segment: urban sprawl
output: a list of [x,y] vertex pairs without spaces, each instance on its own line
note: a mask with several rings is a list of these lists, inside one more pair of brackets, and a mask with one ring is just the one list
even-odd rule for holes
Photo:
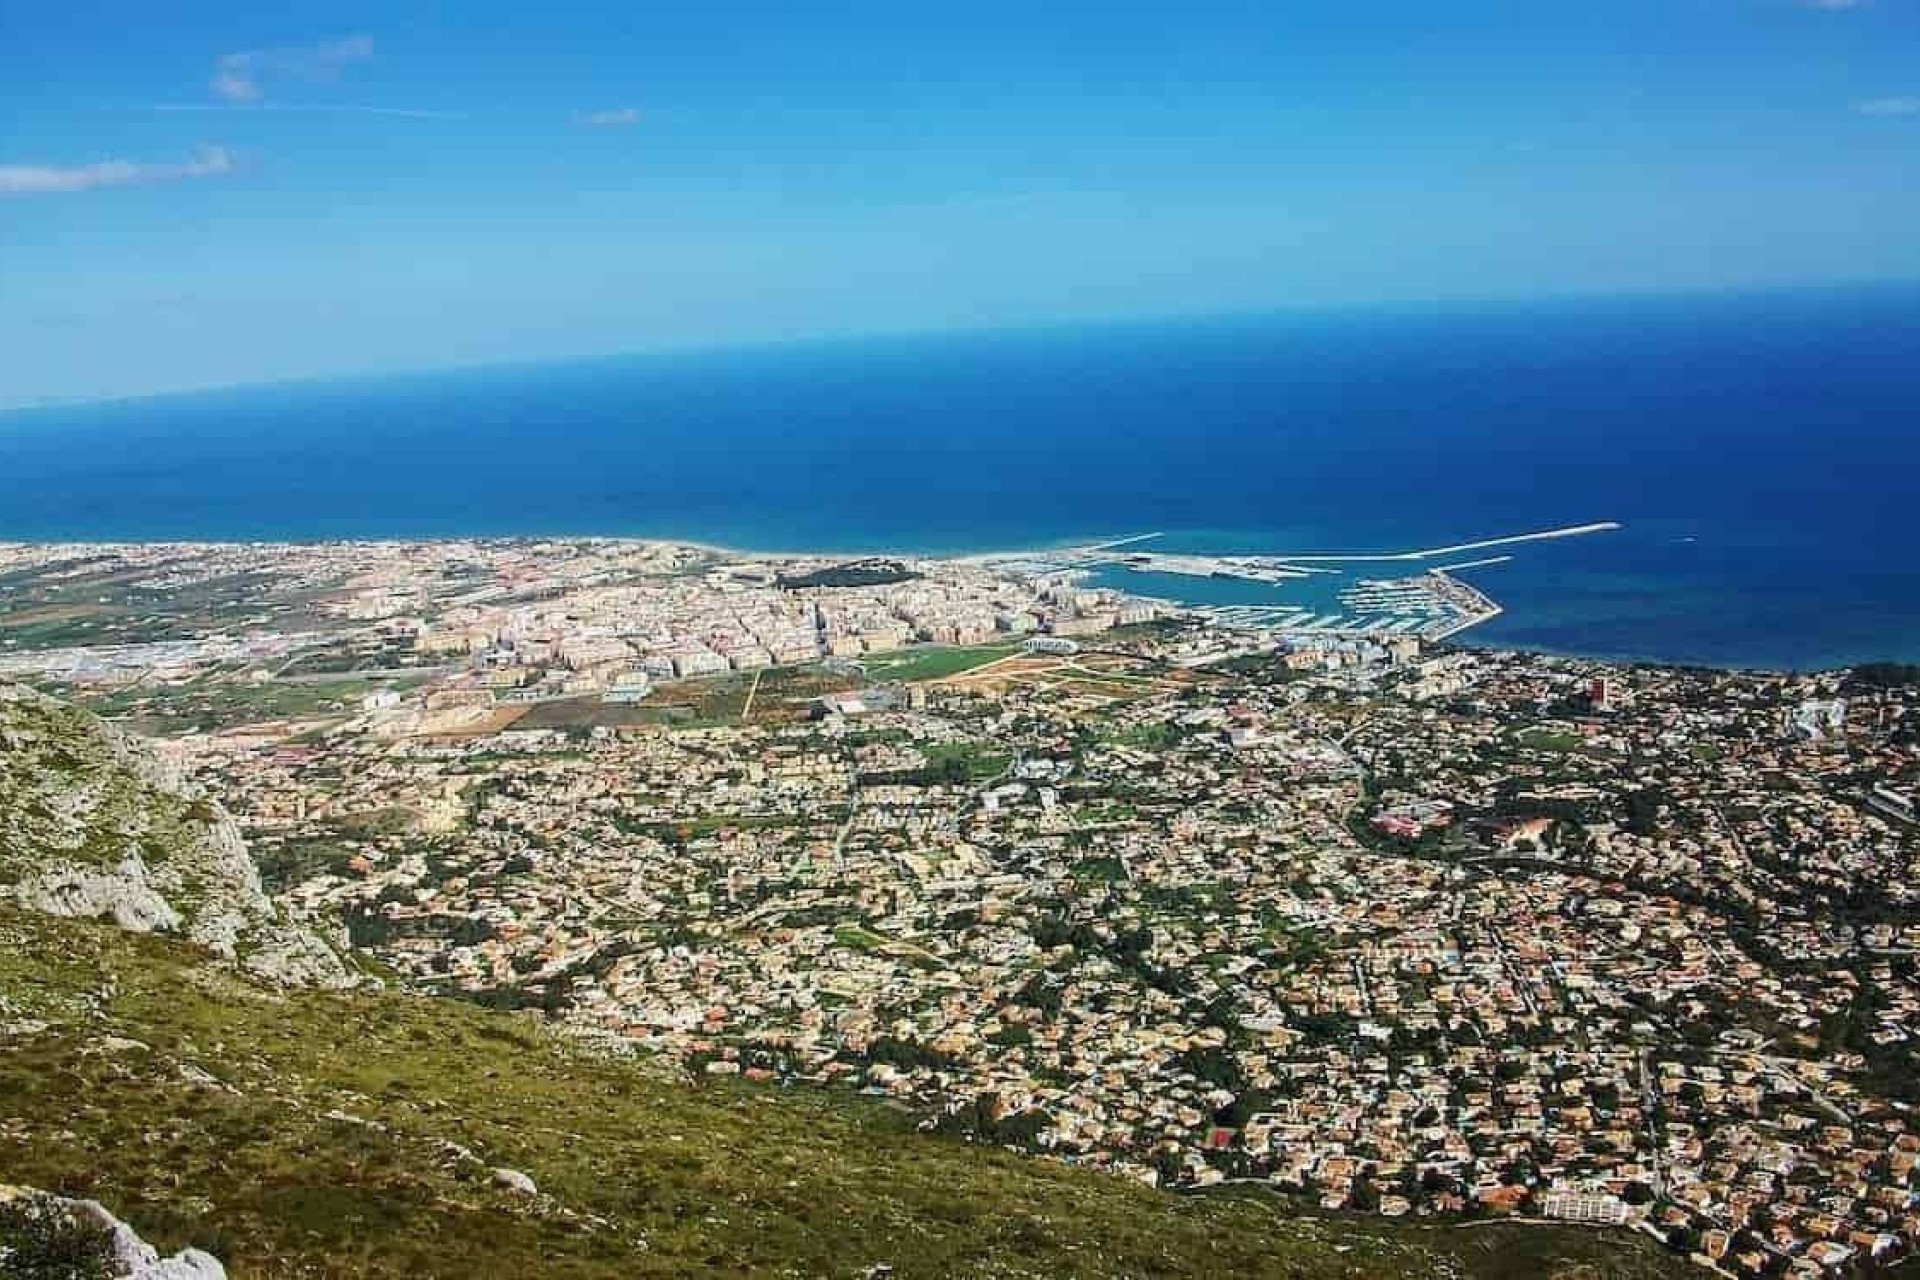
[[[755,557],[653,541],[500,540],[280,545],[0,546],[0,678],[36,682],[153,736],[237,815],[272,889],[412,986],[496,1006],[538,1009],[584,1035],[669,1056],[691,1073],[867,1092],[913,1112],[927,1128],[1182,1188],[1257,1182],[1308,1207],[1398,1215],[1526,1216],[1648,1232],[1725,1275],[1819,1275],[1899,1262],[1920,1246],[1920,971],[1920,671],[1889,667],[1801,676],[1634,667],[1432,645],[1429,626],[1274,630],[1090,587],[1069,556],[957,560]],[[1371,605],[1485,611],[1486,599],[1414,564],[1350,597]]]

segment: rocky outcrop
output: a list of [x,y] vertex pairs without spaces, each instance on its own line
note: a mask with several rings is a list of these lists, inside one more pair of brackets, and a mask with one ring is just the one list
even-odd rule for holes
[[516,1194],[529,1197],[536,1196],[538,1192],[537,1185],[531,1177],[522,1171],[505,1167],[497,1167],[490,1172],[493,1184]]
[[224,809],[141,743],[84,711],[24,688],[0,685],[0,896],[46,914],[112,921],[128,931],[179,933],[262,978],[283,985],[346,987],[354,980],[333,947],[288,919],[268,896],[237,827]]
[[176,932],[184,924],[178,912],[149,882],[143,860],[137,852],[130,852],[117,867],[102,871],[67,863],[26,874],[14,890],[14,897],[21,905],[46,914],[93,919],[110,919],[120,927],[133,932]]

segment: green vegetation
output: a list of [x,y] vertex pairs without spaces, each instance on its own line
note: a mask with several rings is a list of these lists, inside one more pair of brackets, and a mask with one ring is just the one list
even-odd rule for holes
[[922,750],[930,770],[947,777],[956,777],[961,780],[984,781],[1000,776],[1011,765],[1011,756],[1006,752],[986,744],[970,743],[947,743],[923,746]]
[[1123,624],[1110,629],[1100,638],[1103,646],[1139,640],[1161,639],[1190,629],[1194,624],[1180,618],[1161,618],[1144,622]]
[[375,689],[419,683],[420,677],[402,679],[344,676],[339,679],[254,682],[221,674],[177,686],[136,687],[98,696],[81,695],[76,699],[89,710],[108,719],[125,719],[142,732],[178,733],[193,728],[210,731],[269,721],[337,717],[359,714],[359,700]]
[[1102,796],[1092,801],[1077,806],[1073,814],[1080,825],[1087,827],[1126,824],[1135,822],[1140,814],[1134,805]]
[[1093,856],[1080,859],[1071,870],[1076,879],[1104,882],[1119,882],[1128,879],[1124,866],[1116,856]]
[[406,809],[385,809],[363,813],[343,815],[323,824],[316,824],[297,836],[256,838],[249,847],[266,890],[277,894],[322,874],[346,875],[349,863],[367,842],[407,836],[415,832],[416,815]]
[[833,566],[798,575],[782,575],[777,583],[784,590],[796,590],[814,587],[866,587],[895,584],[916,580],[924,576],[898,560],[868,559]]
[[960,742],[956,743],[924,744],[920,748],[926,760],[923,766],[910,770],[861,774],[862,784],[878,784],[963,787],[992,780],[1005,774],[1013,761],[1010,754],[989,744]]
[[1305,678],[1305,673],[1297,671],[1288,666],[1284,656],[1276,652],[1240,655],[1211,665],[1208,670],[1215,675],[1240,678],[1258,685],[1288,684]]
[[[40,865],[57,860],[98,868],[117,866],[131,849],[151,866],[164,865],[201,844],[214,811],[203,801],[189,800],[138,776],[118,757],[111,732],[83,710],[28,694],[24,699],[0,695],[0,737],[7,745],[0,753],[0,884],[20,879]],[[84,794],[89,802],[70,815],[53,797],[68,792]]]
[[860,951],[875,951],[890,944],[888,939],[861,926],[855,925],[845,925],[835,929],[834,938],[837,945]]
[[1328,938],[1326,934],[1317,929],[1277,917],[1263,920],[1263,935],[1274,952],[1268,961],[1276,968],[1294,970],[1307,968],[1326,954]]
[[651,833],[662,839],[686,840],[727,831],[770,830],[803,825],[809,821],[821,821],[830,815],[816,814],[805,817],[781,814],[711,814],[676,818],[667,822],[637,824],[634,829]]
[[606,702],[597,694],[534,702],[511,724],[515,730],[549,730],[583,733],[597,727],[618,728],[645,725],[673,725],[692,724],[695,714],[691,707],[667,703],[645,702],[640,703]]
[[15,1280],[107,1280],[118,1273],[111,1229],[80,1218],[65,1207],[40,1198],[23,1198],[0,1202],[0,1274]]
[[868,655],[860,661],[864,669],[874,680],[911,682],[937,680],[954,676],[1020,652],[1020,646],[1012,643],[964,647],[940,646],[920,646]]
[[1520,745],[1531,749],[1555,753],[1570,753],[1585,749],[1585,739],[1576,732],[1551,730],[1542,728],[1530,728],[1516,733],[1515,738]]
[[1124,726],[1110,725],[1102,727],[1098,737],[1101,742],[1145,750],[1163,750],[1174,746],[1191,731],[1175,722],[1155,720]]
[[753,696],[752,721],[757,724],[773,720],[792,722],[801,718],[810,699],[856,687],[856,682],[813,663],[664,682],[642,703],[608,703],[597,694],[533,703],[514,724],[515,728],[583,732],[594,727],[628,727],[646,725],[694,729],[739,724],[756,678],[760,686]]
[[[1554,1248],[1580,1249],[1599,1265],[1570,1275],[1667,1275],[1665,1259],[1628,1239],[1587,1239],[1550,1229],[1442,1231],[1384,1223],[1287,1218],[1278,1201],[1235,1197],[1174,1198],[1115,1178],[919,1134],[896,1112],[814,1089],[782,1090],[729,1082],[693,1087],[644,1062],[591,1056],[526,1015],[493,1013],[458,1002],[393,994],[269,994],[206,964],[202,955],[178,943],[0,909],[0,983],[12,1016],[47,1022],[45,1031],[11,1033],[0,1063],[0,1168],[24,1184],[102,1200],[166,1252],[194,1244],[222,1256],[236,1278],[295,1275],[312,1277],[805,1275],[859,1277],[884,1264],[897,1276],[1256,1276],[1551,1275]],[[496,1165],[526,1171],[540,1191],[525,1197],[492,1182]],[[1513,1269],[1506,1246],[1521,1241],[1534,1250],[1529,1270]]]
[[[86,556],[0,576],[0,649],[30,649],[102,644],[128,644],[183,639],[222,629],[259,615],[261,590],[266,580],[251,574],[234,575],[163,591],[140,585],[146,571],[115,566],[110,557]],[[72,578],[54,576],[78,570]],[[98,566],[93,572],[83,571],[89,563]]]
[[278,893],[324,874],[345,875],[356,852],[338,839],[325,836],[302,836],[277,842],[257,841],[255,845],[256,862],[260,870],[263,886],[271,893]]
[[613,728],[648,725],[684,728],[711,728],[737,723],[747,698],[751,678],[734,674],[666,683],[644,701],[639,703],[606,702],[597,694],[532,703],[511,727],[526,730],[555,730],[583,733],[596,726]]

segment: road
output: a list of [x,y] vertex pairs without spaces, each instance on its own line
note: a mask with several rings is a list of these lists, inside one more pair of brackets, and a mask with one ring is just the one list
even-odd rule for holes
[[1639,1052],[1638,1059],[1642,1090],[1642,1104],[1645,1116],[1652,1172],[1652,1187],[1657,1197],[1665,1198],[1666,1193],[1660,1155],[1660,1142],[1655,1117],[1655,1112],[1658,1099],[1652,1067],[1652,1050],[1644,1047]]

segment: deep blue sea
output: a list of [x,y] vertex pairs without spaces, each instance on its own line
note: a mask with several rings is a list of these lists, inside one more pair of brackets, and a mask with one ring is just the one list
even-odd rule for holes
[[[761,549],[968,551],[1047,545],[1150,530],[1168,531],[1161,549],[1228,552],[1392,550],[1606,519],[1625,522],[1623,532],[1513,548],[1514,562],[1472,573],[1509,613],[1468,636],[1477,642],[1635,659],[1804,668],[1883,658],[1920,660],[1920,288],[1414,308],[810,344],[224,391],[0,415],[0,539],[272,539],[539,533],[669,535]],[[1197,598],[1285,602],[1284,588],[1134,577],[1129,586]]]

